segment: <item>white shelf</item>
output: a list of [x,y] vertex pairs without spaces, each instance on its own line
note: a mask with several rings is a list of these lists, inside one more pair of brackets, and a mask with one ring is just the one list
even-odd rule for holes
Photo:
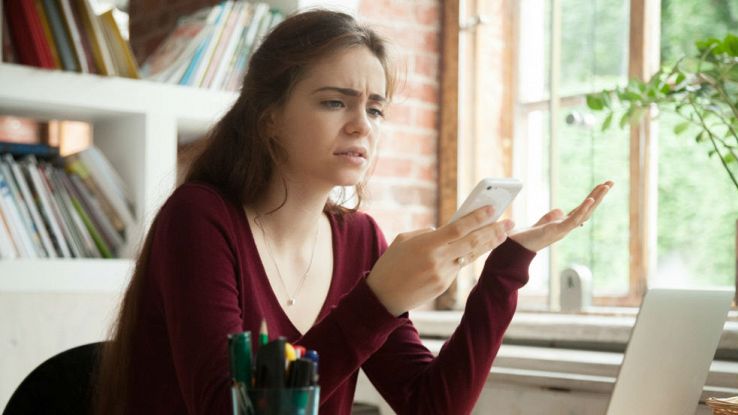
[[129,259],[52,259],[34,260],[23,259],[19,260],[0,260],[0,293],[120,293],[125,287],[132,273],[134,261]]
[[116,77],[111,77],[37,68],[13,64],[0,64],[0,110],[46,117],[52,116],[102,121],[137,114],[175,117],[179,133],[204,133],[235,101],[237,95],[231,92],[211,91],[197,88]]

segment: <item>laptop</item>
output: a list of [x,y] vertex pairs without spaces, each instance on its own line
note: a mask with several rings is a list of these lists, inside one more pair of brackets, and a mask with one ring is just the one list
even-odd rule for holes
[[629,341],[608,407],[607,415],[630,415],[649,414],[694,415],[713,359],[734,294],[733,290],[650,289],[645,296]]

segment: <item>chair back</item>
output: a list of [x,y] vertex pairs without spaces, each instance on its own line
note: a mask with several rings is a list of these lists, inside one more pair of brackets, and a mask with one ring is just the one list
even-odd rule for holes
[[31,372],[22,382],[15,391],[4,410],[2,415],[37,414],[44,413],[64,415],[69,414],[82,415],[90,413],[92,375],[98,360],[98,355],[104,342],[97,342],[76,347],[60,353],[48,359]]

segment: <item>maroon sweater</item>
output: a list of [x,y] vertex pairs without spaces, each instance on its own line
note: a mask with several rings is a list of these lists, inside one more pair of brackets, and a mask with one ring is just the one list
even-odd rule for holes
[[153,227],[153,241],[143,286],[131,360],[131,381],[128,412],[138,414],[231,414],[227,334],[247,330],[257,334],[262,318],[266,319],[272,337],[281,335],[289,341],[317,351],[320,357],[321,414],[350,414],[358,371],[361,367],[390,405],[400,414],[463,414],[471,411],[481,391],[516,306],[518,289],[528,281],[527,268],[534,254],[509,239],[489,255],[479,282],[469,297],[461,323],[436,358],[423,346],[407,314],[396,318],[388,312],[366,284],[364,277],[388,246],[373,218],[361,213],[330,217],[334,257],[333,275],[327,297],[315,325],[302,336],[286,316],[271,289],[242,208],[224,197],[213,188],[202,184],[186,184],[177,189],[164,205]]

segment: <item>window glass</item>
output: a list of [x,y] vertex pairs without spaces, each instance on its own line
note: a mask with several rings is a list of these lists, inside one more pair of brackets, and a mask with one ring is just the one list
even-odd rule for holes
[[[708,141],[698,143],[694,140],[697,130],[692,130],[676,136],[673,128],[681,121],[676,115],[665,112],[659,116],[658,195],[658,256],[657,273],[652,282],[673,285],[702,286],[731,286],[735,284],[735,236],[738,217],[738,192],[717,157],[707,157],[712,147]],[[706,37],[722,38],[732,29],[734,33],[738,24],[738,2],[731,0],[700,1],[696,0],[662,0],[662,13],[661,60],[666,65],[672,65],[682,56],[695,53],[694,40]]]

